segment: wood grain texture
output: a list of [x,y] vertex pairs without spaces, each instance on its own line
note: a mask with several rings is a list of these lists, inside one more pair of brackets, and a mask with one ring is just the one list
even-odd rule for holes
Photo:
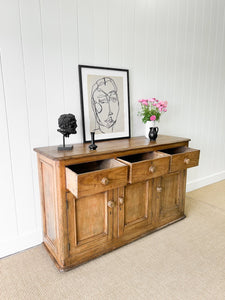
[[199,150],[194,149],[186,147],[177,147],[179,148],[175,148],[167,150],[165,152],[171,155],[170,162],[170,172],[174,172],[188,168],[194,167],[198,165],[200,152]]
[[89,144],[85,143],[75,144],[71,151],[58,151],[58,146],[53,146],[37,148],[33,150],[51,159],[56,160],[64,160],[75,158],[90,157],[94,157],[106,154],[113,154],[117,156],[120,152],[122,156],[124,152],[125,154],[130,151],[137,150],[139,154],[141,149],[144,152],[157,150],[158,148],[162,149],[162,146],[166,146],[167,150],[169,148],[176,147],[177,144],[184,144],[185,141],[187,143],[191,140],[187,138],[182,138],[170,136],[160,135],[159,136],[156,141],[150,142],[148,138],[142,137],[135,137],[128,139],[115,140],[109,141],[99,142],[97,143],[98,147],[95,151],[89,150]]
[[105,214],[105,208],[107,205],[107,201],[105,198],[105,193],[100,193],[100,194],[83,197],[76,200],[76,212],[77,234],[77,242],[79,246],[79,244],[88,242],[94,238],[99,238],[100,235],[106,235],[107,231],[107,222],[104,221],[107,219],[107,214]]
[[[131,138],[134,147],[129,146],[127,151],[130,155],[117,160],[111,149],[107,151],[110,142],[102,142],[102,150],[98,156],[94,150],[88,157],[81,153],[77,156],[67,157],[63,160],[56,160],[38,153],[39,173],[43,215],[43,222],[45,238],[44,242],[61,269],[66,269],[81,263],[126,244],[160,227],[175,221],[184,217],[185,186],[186,180],[186,166],[180,165],[178,159],[179,172],[169,172],[169,164],[171,157],[195,153],[199,154],[198,151],[187,147],[189,139],[172,138],[175,143],[171,143],[171,137],[167,137],[168,144],[164,138],[161,147],[158,142],[156,149],[160,151],[152,151],[152,146],[144,146],[145,153],[143,153],[143,144],[137,146],[137,141],[143,142],[143,138]],[[191,165],[193,160],[192,156],[185,157]],[[128,169],[132,180],[128,184]],[[195,165],[199,156],[195,156]],[[111,145],[118,145],[118,140]],[[174,149],[174,145],[179,146]],[[107,159],[103,159],[106,155]]]
[[107,205],[109,201],[112,201],[112,191],[109,191],[101,193],[76,199],[71,193],[68,193],[67,198],[69,202],[67,211],[68,219],[68,242],[70,246],[70,251],[69,249],[70,256],[75,256],[87,251],[96,251],[97,248],[98,251],[112,240],[112,236],[113,232],[112,228],[113,214],[113,208],[111,208]]
[[158,214],[160,226],[161,225],[165,224],[183,215],[184,213],[184,179],[186,182],[186,177],[184,171],[172,173],[162,176],[157,182],[157,187],[162,187],[160,192],[155,191],[159,194],[159,205],[158,210],[159,208]]
[[91,168],[92,164],[91,162],[89,170],[85,170],[86,164],[81,171],[76,173],[76,167],[74,171],[73,165],[71,168],[72,169],[66,168],[66,183],[67,189],[71,191],[77,198],[101,192],[122,186],[125,186],[127,183],[127,176],[128,170],[127,166],[115,160],[116,166],[112,167],[101,168],[100,164],[98,164],[97,168]]
[[56,202],[55,183],[54,179],[55,175],[54,163],[47,159],[47,160],[41,156],[38,156],[38,165],[39,181],[40,193],[42,212],[43,225],[43,229],[44,241],[49,250],[54,257],[57,257],[58,251],[58,245],[59,237],[57,233],[58,228],[57,224],[58,220],[58,216],[56,208]]
[[118,159],[122,162],[123,162],[129,166],[129,183],[134,183],[139,182],[161,176],[164,174],[168,173],[170,160],[170,156],[169,155],[165,155],[161,153],[154,152],[154,156],[153,157],[152,152],[150,153],[138,154],[136,155],[123,157]]
[[129,184],[125,187],[124,198],[124,204],[123,202],[124,209],[119,211],[120,226],[119,231],[120,235],[128,235],[129,237],[130,232],[136,232],[140,234],[141,229],[144,233],[152,222],[152,203],[153,203],[151,195],[152,189],[152,181],[144,181],[137,183],[133,184]]

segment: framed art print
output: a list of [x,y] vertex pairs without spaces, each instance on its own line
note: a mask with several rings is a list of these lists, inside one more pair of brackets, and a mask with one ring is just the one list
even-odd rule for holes
[[91,140],[91,132],[95,132],[95,140],[106,140],[124,138],[130,138],[130,119],[129,96],[129,71],[124,69],[119,69],[99,67],[79,65],[79,71],[80,89],[82,113],[83,131],[83,138],[85,143]]

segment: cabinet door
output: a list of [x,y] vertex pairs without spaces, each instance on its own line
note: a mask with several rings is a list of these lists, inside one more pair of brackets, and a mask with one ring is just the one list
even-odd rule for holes
[[68,230],[69,242],[70,254],[78,252],[82,250],[93,248],[98,248],[112,239],[112,224],[113,206],[112,191],[108,191],[76,199],[71,193],[67,193],[67,199],[68,203],[67,212]]
[[118,190],[118,233],[119,237],[126,233],[139,235],[141,230],[146,231],[151,226],[152,220],[152,180],[148,180],[150,181],[146,181],[133,184],[129,184],[125,187]]
[[165,175],[159,178],[155,179],[155,187],[154,187],[156,203],[157,203],[156,214],[156,218],[159,224],[159,225],[163,225],[178,218],[184,216],[185,187],[186,189],[186,170],[182,170],[182,171]]

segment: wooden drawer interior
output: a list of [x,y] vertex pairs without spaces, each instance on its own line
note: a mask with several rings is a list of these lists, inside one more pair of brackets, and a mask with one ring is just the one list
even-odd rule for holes
[[133,155],[125,156],[119,158],[119,159],[124,161],[125,162],[134,163],[147,160],[153,160],[159,158],[164,157],[166,156],[162,153],[158,152],[150,152],[146,153],[141,153]]
[[109,169],[121,166],[122,164],[116,160],[112,159],[108,159],[106,160],[94,161],[92,162],[84,163],[68,166],[69,169],[77,174],[82,174],[86,173],[91,172],[102,170]]
[[67,166],[66,169],[66,185],[67,189],[73,193],[77,198],[101,192],[112,189],[117,187],[127,185],[127,166],[120,162],[114,159],[108,159],[104,160],[90,162]]
[[170,172],[175,172],[184,169],[192,167],[197,166],[199,162],[199,155],[200,151],[196,149],[191,148],[184,146],[182,147],[178,147],[169,149],[161,150],[160,151],[164,153],[168,154],[171,156],[170,163]]
[[184,146],[180,147],[168,149],[162,150],[159,151],[162,152],[172,155],[174,155],[184,153],[189,153],[195,151],[199,151],[195,149],[194,149]]
[[168,173],[169,169],[169,163],[170,157],[168,154],[159,152],[149,152],[145,153],[141,153],[127,156],[119,157],[118,160],[128,165],[129,167],[129,183],[134,183],[146,180],[163,175],[164,174]]

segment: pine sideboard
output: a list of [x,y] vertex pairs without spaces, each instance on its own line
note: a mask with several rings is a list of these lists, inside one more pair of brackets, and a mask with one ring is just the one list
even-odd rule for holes
[[37,148],[33,149],[37,152],[40,190],[42,208],[43,222],[44,244],[60,270],[67,270],[131,242],[169,224],[185,218],[184,210],[187,168],[197,166],[199,161],[199,150],[187,147],[191,139],[160,135],[154,143],[143,137],[137,137],[126,139],[97,142],[97,150],[90,150],[87,143],[74,145],[73,150],[69,151],[58,151],[56,146]]

